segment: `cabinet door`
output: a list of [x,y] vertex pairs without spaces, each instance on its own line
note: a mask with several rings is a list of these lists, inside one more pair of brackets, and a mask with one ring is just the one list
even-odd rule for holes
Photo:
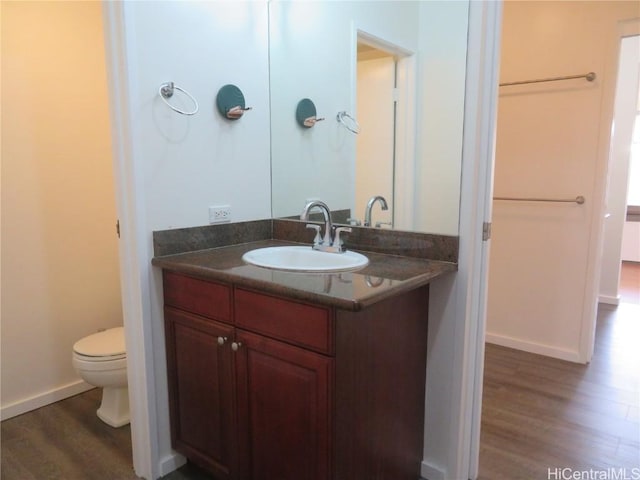
[[[233,327],[169,307],[165,307],[165,320],[172,445],[176,450],[214,474],[219,479],[236,479],[237,457],[237,434],[235,427],[234,383],[231,344]],[[225,341],[220,345],[219,338]]]
[[256,480],[327,480],[331,478],[330,468],[331,452],[331,392],[333,373],[333,362],[331,358],[271,339],[237,329],[236,337],[239,347],[236,352],[238,392],[238,422],[241,438],[240,442],[241,450],[240,465],[244,470],[241,477]]

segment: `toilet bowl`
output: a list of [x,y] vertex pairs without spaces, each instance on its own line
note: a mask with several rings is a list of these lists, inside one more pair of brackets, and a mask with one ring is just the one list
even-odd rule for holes
[[90,384],[103,389],[101,404],[96,415],[104,422],[113,427],[119,427],[130,423],[125,343],[123,327],[116,327],[84,337],[74,344],[72,362],[75,369],[84,381]]

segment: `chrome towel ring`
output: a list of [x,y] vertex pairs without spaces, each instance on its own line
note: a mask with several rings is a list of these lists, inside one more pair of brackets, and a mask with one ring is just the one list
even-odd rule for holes
[[360,126],[356,120],[350,115],[345,111],[340,111],[337,115],[337,121],[350,131],[355,134],[359,134],[360,130]]
[[[193,96],[183,89],[179,87],[172,82],[168,82],[161,85],[159,89],[159,94],[163,101],[173,110],[178,113],[185,115],[193,115],[197,113],[199,109],[199,106],[196,100]],[[189,98],[194,104],[194,108],[190,111],[182,110],[169,103],[168,99],[172,97],[176,89],[181,92]]]

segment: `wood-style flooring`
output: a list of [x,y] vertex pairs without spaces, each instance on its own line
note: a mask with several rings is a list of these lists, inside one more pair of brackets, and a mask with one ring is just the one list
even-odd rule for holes
[[626,303],[640,304],[640,263],[636,262],[623,262],[622,265],[619,289],[619,293],[621,297],[621,302]]
[[[555,478],[639,478],[640,466],[640,264],[624,264],[620,287],[623,302],[617,307],[601,305],[599,310],[594,358],[589,365],[580,365],[487,344],[486,350],[479,480],[531,480]],[[101,422],[94,413],[100,402],[100,389],[96,389],[2,422],[0,472],[1,480],[138,480],[132,469],[130,427],[114,429]],[[162,480],[204,480],[210,478],[194,466],[186,465]],[[572,468],[576,471],[612,469],[608,477],[569,477],[553,476],[556,468]]]
[[98,419],[95,412],[100,403],[101,390],[94,389],[84,393],[10,419],[3,421],[1,425],[1,459],[0,470],[2,480],[90,480],[134,480],[139,478],[133,474],[131,451],[131,436],[129,427],[111,428]]
[[624,264],[621,286],[621,304],[616,306],[599,305],[595,350],[592,360],[588,365],[582,365],[488,344],[486,345],[479,480],[524,480],[558,478],[640,478],[640,264]]
[[[94,389],[84,393],[4,421],[1,425],[0,479],[5,480],[140,480],[133,471],[130,425],[114,429],[104,423],[94,414],[101,401],[101,389]],[[161,480],[211,480],[202,471],[191,465],[186,465]]]

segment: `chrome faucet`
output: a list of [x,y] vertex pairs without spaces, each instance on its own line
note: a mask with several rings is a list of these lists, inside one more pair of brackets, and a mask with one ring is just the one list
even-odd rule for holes
[[383,196],[377,195],[371,197],[368,202],[365,209],[365,215],[364,222],[363,226],[368,227],[372,226],[371,216],[372,208],[375,203],[379,201],[381,205],[381,209],[384,211],[388,210],[388,205],[386,200]]
[[328,252],[341,253],[345,251],[344,247],[340,238],[341,232],[351,232],[351,228],[347,227],[340,227],[334,230],[329,207],[324,202],[317,200],[307,202],[300,216],[301,221],[308,221],[311,209],[316,208],[320,209],[323,214],[325,224],[324,235],[320,237],[320,227],[317,225],[307,225],[306,227],[316,230],[316,235],[312,249]]
[[331,218],[331,213],[327,204],[319,200],[315,200],[313,201],[309,201],[305,206],[302,213],[301,212],[300,219],[303,221],[309,221],[309,214],[311,209],[316,208],[320,209],[323,214],[325,225],[324,235],[322,238],[321,243],[331,245],[332,241],[332,232],[333,226]]

